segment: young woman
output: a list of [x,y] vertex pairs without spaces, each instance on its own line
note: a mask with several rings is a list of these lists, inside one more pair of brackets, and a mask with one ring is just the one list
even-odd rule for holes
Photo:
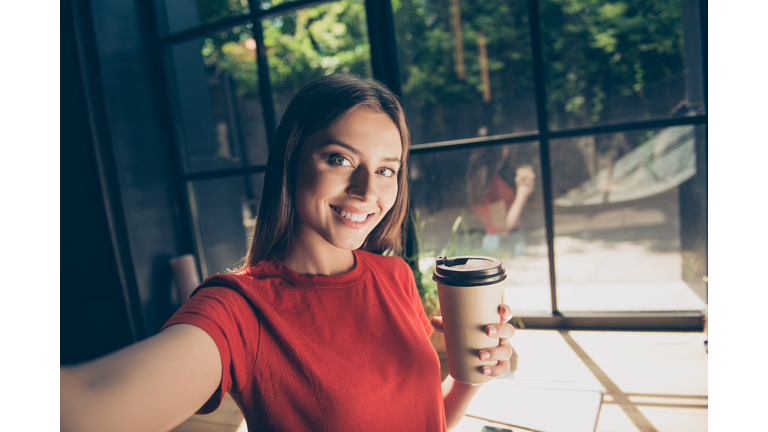
[[[293,98],[278,128],[266,168],[264,192],[250,249],[239,272],[215,275],[205,281],[157,335],[91,362],[61,370],[61,426],[64,431],[113,430],[140,431],[169,430],[196,412],[209,413],[218,407],[225,392],[229,392],[243,413],[250,430],[313,431],[401,430],[438,431],[452,428],[460,420],[479,386],[454,381],[450,376],[441,384],[438,357],[427,338],[432,330],[422,308],[410,268],[402,259],[390,256],[401,251],[403,227],[408,205],[407,159],[409,139],[403,111],[396,97],[378,82],[338,73],[312,82]],[[505,341],[514,334],[509,307],[500,305],[500,323],[487,326],[488,337],[499,339],[498,347],[478,352],[479,358],[499,360],[497,366],[485,367],[484,373],[494,377],[507,374],[511,349]],[[440,316],[430,323],[439,331],[443,330]]]
[[473,150],[469,156],[466,176],[467,198],[475,215],[484,227],[485,234],[482,240],[482,250],[495,251],[500,248],[502,239],[507,240],[507,249],[511,250],[515,256],[523,255],[525,251],[524,235],[519,231],[522,212],[527,200],[533,193],[535,185],[535,175],[532,167],[529,163],[520,161],[531,158],[523,155],[520,146],[495,146]]

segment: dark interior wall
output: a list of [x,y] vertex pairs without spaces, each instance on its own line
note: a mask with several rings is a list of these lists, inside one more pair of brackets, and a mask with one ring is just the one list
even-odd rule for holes
[[60,363],[65,364],[76,363],[108,353],[130,343],[132,339],[126,304],[120,280],[105,207],[89,121],[77,52],[71,3],[66,1],[61,3],[60,19],[61,23],[60,53],[62,59],[60,69],[60,135],[61,145],[60,174],[60,257],[60,292]]
[[160,57],[157,47],[152,3],[135,0],[66,0],[61,5],[61,358],[62,364],[90,359],[156,333],[174,310],[171,304],[172,274],[167,259],[191,251],[185,208],[175,174],[176,168]]
[[170,301],[172,274],[167,259],[191,251],[186,245],[184,237],[189,234],[180,223],[186,213],[179,197],[174,175],[174,154],[166,101],[167,97],[162,76],[163,70],[158,49],[153,3],[139,0],[102,0],[90,2],[95,52],[102,82],[103,100],[107,121],[126,233],[127,250],[132,267],[146,335],[155,334],[172,313]]

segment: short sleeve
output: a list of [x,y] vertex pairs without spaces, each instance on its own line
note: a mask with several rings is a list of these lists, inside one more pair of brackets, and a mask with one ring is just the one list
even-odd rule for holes
[[176,324],[189,324],[201,328],[215,341],[220,354],[222,365],[222,374],[220,384],[215,392],[196,414],[207,414],[213,412],[219,407],[226,392],[239,392],[241,384],[247,382],[255,362],[259,336],[259,323],[258,312],[249,301],[233,289],[215,286],[198,289],[163,326],[161,330]]

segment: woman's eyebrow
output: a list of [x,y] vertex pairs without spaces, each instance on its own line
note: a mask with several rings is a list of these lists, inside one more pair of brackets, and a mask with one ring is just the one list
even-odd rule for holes
[[342,147],[354,154],[359,156],[360,155],[360,151],[350,145],[343,142],[344,141],[336,140],[332,140],[322,145],[320,149],[324,149],[330,146],[335,145]]
[[[339,140],[333,140],[326,143],[321,146],[321,150],[333,145],[336,145],[344,148],[355,155],[360,156],[360,151],[352,146],[343,142]],[[388,157],[383,159],[383,162],[387,162],[396,163],[400,164],[401,162],[400,158],[394,157]]]
[[384,162],[388,162],[400,164],[401,162],[399,158],[391,157],[387,158],[384,158],[383,160]]

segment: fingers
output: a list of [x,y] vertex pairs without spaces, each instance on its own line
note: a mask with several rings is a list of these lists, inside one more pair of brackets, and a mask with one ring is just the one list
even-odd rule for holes
[[431,323],[434,329],[439,333],[444,333],[443,328],[443,323],[442,316],[436,316],[431,319]]
[[[508,305],[501,305],[499,308],[499,312],[501,316],[501,324],[496,324],[488,325],[485,330],[487,336],[497,338],[507,339],[513,336],[515,332],[515,328],[511,324],[507,323],[512,317],[512,312]],[[431,319],[431,324],[436,331],[440,333],[444,333],[443,328],[443,320],[441,316],[436,316]]]
[[487,325],[485,331],[487,336],[494,338],[510,338],[515,334],[515,329],[511,324],[504,322],[506,323]]
[[535,174],[531,173],[530,175],[526,176],[521,176],[515,177],[515,184],[520,185],[533,186],[536,178]]
[[482,371],[483,375],[494,377],[500,377],[504,376],[508,374],[510,369],[510,362],[507,358],[499,361],[497,365],[493,366],[483,366]]
[[[500,324],[496,324],[488,325],[485,331],[487,336],[496,338],[507,339],[513,336],[515,332],[515,328],[507,322],[512,318],[513,314],[511,308],[505,304],[501,304],[498,308],[500,316]],[[507,341],[502,340],[502,344]]]
[[498,309],[500,316],[500,323],[486,326],[485,332],[487,336],[500,339],[500,345],[505,345],[508,339],[514,335],[516,328],[507,322],[512,318],[513,314],[511,308],[505,304],[501,304]]
[[498,308],[498,311],[501,317],[501,321],[499,322],[503,323],[507,322],[512,318],[513,314],[512,310],[509,306],[505,304],[501,304]]
[[479,359],[484,361],[503,360],[509,359],[512,355],[512,348],[508,343],[504,342],[500,346],[491,348],[484,349],[479,351],[478,354]]

